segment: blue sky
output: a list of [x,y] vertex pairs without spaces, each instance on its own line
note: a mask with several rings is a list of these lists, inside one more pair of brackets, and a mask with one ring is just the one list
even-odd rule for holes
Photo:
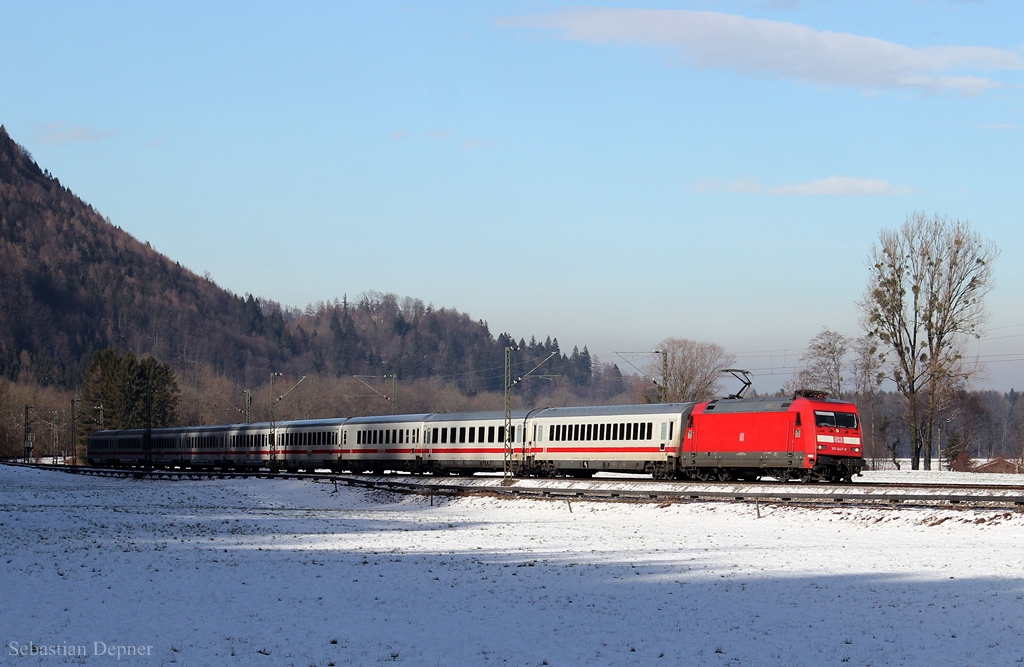
[[668,335],[717,342],[758,372],[757,389],[777,389],[809,339],[824,326],[858,336],[857,302],[866,286],[868,252],[880,229],[897,227],[915,209],[965,219],[1000,247],[988,338],[970,347],[990,363],[987,387],[1020,389],[1024,360],[1024,242],[1024,2],[914,0],[879,2],[696,0],[675,2],[562,4],[556,2],[98,3],[7,2],[0,4],[0,122],[44,167],[123,229],[237,294],[251,293],[295,306],[376,289],[462,310],[518,337],[556,335],[564,349],[586,345],[604,361],[619,361],[614,352],[649,350]]

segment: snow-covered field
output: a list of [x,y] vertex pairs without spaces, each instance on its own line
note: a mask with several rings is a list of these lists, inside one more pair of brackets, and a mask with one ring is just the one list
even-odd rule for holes
[[639,504],[467,498],[450,500],[394,495],[291,480],[146,481],[97,478],[0,466],[0,636],[4,664],[357,665],[576,665],[1008,665],[1024,661],[1024,514],[1002,510],[762,506],[746,503]]

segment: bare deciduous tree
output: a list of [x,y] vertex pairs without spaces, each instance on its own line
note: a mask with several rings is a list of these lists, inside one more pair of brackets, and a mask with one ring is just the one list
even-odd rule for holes
[[[880,457],[876,436],[876,409],[878,390],[884,379],[881,360],[878,354],[877,342],[867,335],[853,340],[853,356],[850,367],[854,392],[857,394],[862,425],[862,433],[865,440],[863,452],[871,457],[873,464]],[[865,421],[868,426],[864,428]]]
[[727,354],[720,345],[678,338],[669,338],[659,343],[665,359],[655,359],[648,368],[648,374],[652,377],[661,378],[667,367],[667,372],[662,380],[664,384],[664,401],[671,402],[701,401],[712,398],[720,393],[719,387],[722,371],[735,363],[735,355]]
[[852,340],[847,336],[824,327],[822,331],[810,340],[807,350],[801,358],[802,367],[785,386],[790,391],[805,389],[825,392],[836,398],[840,397],[842,390],[844,361]]
[[879,341],[889,376],[906,402],[906,419],[911,439],[912,467],[918,470],[923,453],[926,469],[930,469],[934,426],[941,400],[953,385],[965,385],[978,371],[978,367],[963,363],[963,345],[968,337],[980,335],[986,316],[984,298],[993,286],[992,263],[999,254],[995,244],[981,239],[968,222],[914,212],[899,230],[881,230],[878,244],[871,248],[868,288],[859,306],[863,315],[863,324],[868,334]]

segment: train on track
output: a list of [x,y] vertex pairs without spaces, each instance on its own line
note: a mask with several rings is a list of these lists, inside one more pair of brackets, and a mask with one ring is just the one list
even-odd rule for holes
[[647,473],[658,479],[736,480],[753,481],[767,476],[782,481],[849,481],[863,469],[862,437],[856,405],[814,394],[798,394],[790,398],[724,398],[705,402],[533,409],[513,412],[506,445],[506,420],[503,412],[412,414],[192,427],[98,431],[88,438],[88,461],[91,466],[237,470],[338,471],[382,473],[386,471],[444,474],[511,471],[520,476],[589,477],[598,472]]

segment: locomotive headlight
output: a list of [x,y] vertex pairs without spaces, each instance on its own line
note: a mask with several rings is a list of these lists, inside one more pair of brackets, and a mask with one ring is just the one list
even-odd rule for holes
[[862,450],[858,447],[854,447],[852,450],[853,452],[858,453]]
[[826,445],[818,444],[817,446],[817,450],[824,450],[826,449]]

